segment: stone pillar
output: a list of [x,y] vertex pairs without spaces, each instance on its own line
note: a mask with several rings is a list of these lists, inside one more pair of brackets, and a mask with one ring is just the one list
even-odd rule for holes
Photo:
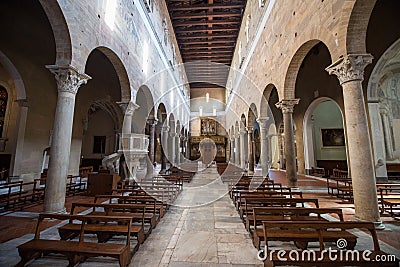
[[176,145],[175,147],[176,135],[178,135],[174,132],[170,132],[170,136],[169,140],[170,142],[168,154],[169,157],[169,161],[171,165],[170,167],[175,166],[176,164]]
[[242,169],[245,169],[246,165],[246,153],[247,155],[246,146],[246,139],[247,132],[246,128],[242,128],[240,132],[240,165]]
[[19,109],[16,122],[17,135],[17,139],[15,145],[15,156],[12,160],[12,175],[13,175],[17,176],[21,174],[21,167],[23,160],[23,147],[25,135],[26,122],[28,115],[29,104],[27,99],[19,99],[15,101],[18,103]]
[[166,163],[167,159],[166,158],[168,151],[168,146],[169,126],[164,125],[162,126],[161,141],[161,168],[160,173],[165,173],[166,171]]
[[181,156],[180,161],[180,163],[184,163],[186,157],[187,145],[187,137],[185,135],[181,135],[181,145],[182,151],[180,155]]
[[299,103],[299,99],[286,99],[281,101],[276,104],[278,108],[282,109],[284,124],[284,141],[285,147],[286,169],[286,177],[288,181],[288,185],[291,187],[297,187],[297,180],[296,159],[295,144],[294,139],[293,122],[293,118],[292,118],[294,106]]
[[[283,133],[278,135],[278,144],[279,152],[278,156],[279,164],[279,169],[285,169],[285,163],[284,150],[285,146],[284,144],[285,140],[284,135]],[[283,149],[281,148],[283,145]]]
[[176,166],[179,166],[180,165],[181,145],[180,146],[181,142],[181,135],[177,133],[176,132],[175,139],[175,162]]
[[117,103],[120,107],[122,110],[124,114],[124,117],[122,130],[122,134],[131,134],[132,132],[132,117],[135,110],[139,108],[139,106],[135,103],[131,101],[127,102],[117,102]]
[[383,132],[384,136],[384,141],[386,152],[386,158],[389,160],[393,160],[394,156],[393,152],[394,152],[392,136],[390,126],[388,115],[390,109],[386,106],[381,106],[379,110],[380,116],[381,116]]
[[257,119],[260,129],[260,141],[261,147],[260,160],[262,171],[262,175],[264,176],[268,176],[268,168],[269,170],[268,162],[270,161],[269,156],[268,139],[267,134],[268,132],[267,127],[267,123],[269,119],[268,117],[263,117],[265,118],[261,118]]
[[148,120],[149,126],[149,156],[151,163],[152,164],[154,164],[156,161],[155,154],[155,130],[157,122],[157,119],[153,118],[151,118]]
[[250,172],[254,172],[254,151],[253,147],[254,143],[253,134],[253,127],[247,127],[248,140],[248,168]]
[[326,68],[329,74],[336,74],[343,89],[343,95],[345,112],[347,136],[347,143],[350,161],[350,166],[353,189],[355,212],[357,218],[363,220],[375,222],[379,227],[383,227],[380,219],[376,189],[376,183],[374,173],[374,169],[367,118],[366,113],[362,85],[365,66],[371,63],[373,58],[370,54],[359,54],[355,55],[347,55],[341,58]]
[[238,132],[235,136],[235,161],[234,161],[237,166],[240,166],[240,151],[241,153],[240,148],[240,135]]
[[230,163],[234,164],[235,162],[235,152],[234,154],[235,148],[235,138],[233,134],[230,138]]
[[81,85],[86,83],[91,77],[78,71],[78,70],[71,66],[46,65],[46,67],[54,74],[57,82],[58,94],[57,104],[55,114],[51,147],[51,155],[49,163],[48,174],[46,181],[44,209],[45,212],[65,212],[65,206],[66,184],[69,161],[72,134],[75,100],[77,91]]

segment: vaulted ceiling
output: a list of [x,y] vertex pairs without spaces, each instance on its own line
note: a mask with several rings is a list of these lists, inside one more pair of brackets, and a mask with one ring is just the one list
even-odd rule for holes
[[[210,88],[214,87],[225,86],[229,72],[229,67],[231,63],[240,27],[242,21],[242,17],[247,0],[166,0],[171,19],[184,63],[191,88]],[[201,61],[201,64],[193,63]]]

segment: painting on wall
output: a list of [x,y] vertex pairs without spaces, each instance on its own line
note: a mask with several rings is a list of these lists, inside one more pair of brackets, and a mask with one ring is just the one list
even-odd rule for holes
[[216,129],[217,128],[216,121],[212,119],[208,118],[202,118],[201,121],[201,135],[215,135],[217,134]]
[[321,129],[322,143],[323,147],[341,147],[345,146],[345,142],[344,129],[342,128],[327,128],[325,129]]

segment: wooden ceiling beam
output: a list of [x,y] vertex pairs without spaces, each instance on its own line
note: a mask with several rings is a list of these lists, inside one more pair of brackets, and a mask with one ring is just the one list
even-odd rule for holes
[[185,35],[177,35],[177,39],[186,39],[184,40],[191,39],[196,39],[219,38],[237,38],[237,34],[210,34],[212,35],[206,34],[199,34],[195,33],[197,34]]
[[203,20],[199,21],[191,21],[177,22],[173,23],[174,27],[174,28],[179,27],[184,27],[189,26],[189,27],[201,25],[239,25],[241,21],[239,20],[214,20],[208,21]]
[[188,46],[185,47],[185,46],[180,47],[181,50],[185,50],[200,49],[204,49],[221,48],[234,48],[235,46],[235,44],[227,45],[229,44],[221,45],[209,45],[203,44],[205,45]]
[[[211,30],[207,28],[199,29],[195,29],[191,28],[189,29],[175,29],[175,33],[177,34],[186,33],[191,33],[196,32],[194,33],[208,32]],[[224,26],[226,27],[211,28],[212,32],[230,32],[228,31],[237,32],[239,29],[240,28],[236,26],[234,27],[228,27]]]
[[174,12],[175,11],[188,11],[207,10],[211,8],[214,9],[239,9],[244,8],[244,5],[239,3],[240,4],[216,4],[211,6],[207,4],[195,5],[190,4],[190,5],[185,6],[169,5],[169,9]]
[[236,40],[234,39],[226,39],[224,40],[213,40],[195,41],[186,41],[188,42],[183,41],[179,41],[180,44],[183,45],[203,44],[217,44],[232,43],[236,43]]
[[194,13],[196,14],[190,13],[181,13],[179,14],[175,13],[172,18],[172,21],[176,20],[189,19],[207,18],[211,17],[214,18],[235,17],[239,17],[243,16],[239,13],[235,13],[231,12],[230,13],[224,12],[214,12],[210,13]]

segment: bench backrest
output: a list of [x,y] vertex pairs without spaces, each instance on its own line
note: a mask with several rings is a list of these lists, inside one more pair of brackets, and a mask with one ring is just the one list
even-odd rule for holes
[[323,231],[330,231],[327,229],[339,229],[344,230],[361,229],[365,229],[369,231],[373,239],[374,251],[380,251],[380,247],[377,236],[374,224],[371,222],[348,222],[350,221],[343,222],[321,221],[263,221],[263,225],[264,239],[268,250],[268,231],[272,229],[286,229],[281,231],[293,230],[297,231],[300,229],[312,231],[317,231],[318,235],[320,250],[324,250],[324,238]]
[[34,239],[40,239],[41,227],[41,223],[46,219],[51,219],[64,220],[75,221],[73,220],[81,221],[81,225],[79,239],[79,243],[84,242],[85,225],[89,223],[94,221],[107,223],[114,222],[119,223],[123,223],[126,225],[127,231],[126,229],[127,235],[126,244],[129,248],[130,244],[130,237],[131,233],[132,217],[126,216],[109,216],[87,215],[79,215],[63,214],[47,213],[39,214],[38,222],[37,222]]

